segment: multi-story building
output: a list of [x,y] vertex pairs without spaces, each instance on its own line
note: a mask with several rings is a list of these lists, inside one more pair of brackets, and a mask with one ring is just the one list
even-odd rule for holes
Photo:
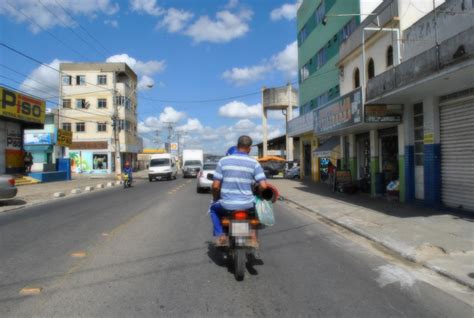
[[[366,104],[387,110],[391,105],[399,105],[404,108],[402,120],[398,125],[398,151],[400,190],[400,198],[404,201],[416,200],[431,206],[446,206],[474,212],[474,200],[472,193],[474,174],[474,7],[473,1],[455,0],[448,0],[434,10],[422,10],[429,13],[403,31],[402,63],[391,68],[383,70],[376,76],[368,80],[366,94]],[[371,147],[375,146],[373,154],[376,159],[384,156],[384,148],[377,148],[377,131],[371,131]],[[382,166],[374,172],[384,173]]]
[[59,119],[59,127],[65,130],[73,131],[73,142],[65,155],[71,157],[73,171],[94,173],[101,172],[111,172],[115,170],[115,136],[113,124],[114,112],[118,114],[116,123],[119,128],[118,138],[120,142],[121,163],[128,161],[135,166],[137,159],[137,155],[140,150],[141,142],[137,132],[137,100],[136,96],[137,82],[137,77],[133,70],[125,63],[61,63],[60,68],[61,74],[60,93],[62,101]]
[[360,0],[304,0],[297,13],[298,43],[299,89],[300,116],[289,122],[288,127],[289,136],[300,138],[300,152],[302,175],[307,177],[311,176],[313,180],[320,180],[320,160],[312,154],[324,140],[317,139],[313,132],[313,110],[340,96],[339,71],[336,64],[339,60],[339,48],[342,42],[348,38],[366,16],[360,13],[372,12],[378,1]]

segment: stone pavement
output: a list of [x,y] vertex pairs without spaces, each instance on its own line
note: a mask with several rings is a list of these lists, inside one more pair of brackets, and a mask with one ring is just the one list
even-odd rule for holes
[[[105,190],[107,187],[107,183],[116,181],[115,174],[73,174],[72,180],[55,182],[43,183],[19,186],[17,196],[10,200],[0,200],[0,213],[17,209],[50,201],[55,199],[55,193],[63,193],[65,197],[82,193],[88,192],[87,187],[93,187],[92,191],[100,189],[97,185],[101,184]],[[141,179],[146,178],[146,171],[134,172],[134,179]],[[78,189],[76,194],[71,193],[72,191]]]
[[474,290],[474,215],[460,215],[448,210],[443,211],[412,205],[390,202],[383,198],[371,198],[365,194],[348,194],[332,192],[327,184],[279,179],[270,180],[279,190],[283,198],[320,215],[326,219],[380,244],[407,259],[420,264],[460,283]]

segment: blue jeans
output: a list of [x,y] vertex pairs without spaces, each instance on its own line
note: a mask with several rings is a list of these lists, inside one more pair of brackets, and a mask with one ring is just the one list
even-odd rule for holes
[[215,236],[219,236],[224,234],[223,228],[222,226],[220,217],[228,213],[225,210],[222,206],[220,202],[215,202],[211,204],[210,209],[210,215],[213,225],[213,235]]

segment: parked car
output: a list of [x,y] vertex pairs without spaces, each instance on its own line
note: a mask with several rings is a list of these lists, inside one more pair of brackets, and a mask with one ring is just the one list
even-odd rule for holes
[[286,170],[285,173],[285,178],[290,179],[300,179],[300,167],[293,167],[291,168]]
[[197,179],[197,193],[201,193],[206,190],[210,190],[212,183],[212,181],[207,179],[209,173],[210,174],[214,174],[217,164],[218,163],[205,163],[202,169],[199,173]]
[[17,189],[15,185],[15,180],[12,176],[6,175],[0,175],[0,199],[9,199],[15,197],[17,193]]
[[148,175],[150,183],[151,182],[156,179],[168,179],[166,180],[176,179],[177,174],[177,170],[176,163],[174,157],[170,154],[167,153],[163,154],[153,154],[150,161],[149,166]]

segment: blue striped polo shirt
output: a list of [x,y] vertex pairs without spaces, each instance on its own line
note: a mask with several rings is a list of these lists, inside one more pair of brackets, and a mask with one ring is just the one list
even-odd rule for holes
[[262,181],[266,179],[263,169],[257,161],[244,153],[238,152],[232,155],[222,158],[217,165],[214,175],[214,180],[218,180],[221,181],[221,197],[220,202],[223,207],[228,210],[248,209],[254,207],[254,196],[252,190],[252,183]]

